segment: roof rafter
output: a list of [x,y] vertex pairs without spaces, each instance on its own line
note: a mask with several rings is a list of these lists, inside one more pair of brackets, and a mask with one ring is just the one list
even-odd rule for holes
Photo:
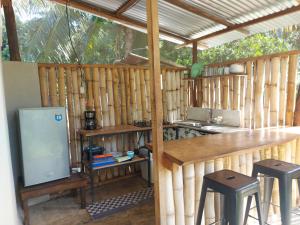
[[127,1],[118,8],[115,12],[116,15],[120,15],[131,8],[141,0],[129,0]]
[[[146,30],[147,27],[145,23],[138,21],[122,15],[117,16],[112,12],[103,8],[94,6],[83,2],[78,0],[51,0],[54,2],[65,5],[67,3],[70,7],[78,9],[83,11],[88,12],[101,17],[117,22],[121,23],[121,24]],[[173,32],[164,29],[160,29],[160,34],[185,42],[187,42],[191,39],[189,39]]]
[[[182,1],[174,0],[163,0],[171,4],[183,9],[192,13],[200,16],[215,22],[226,26],[229,27],[230,27],[236,24],[231,23],[224,19],[211,14],[201,9],[188,4]],[[238,31],[244,34],[248,35],[250,33],[245,29],[238,29]]]
[[236,24],[232,26],[226,28],[219,31],[214,32],[203,36],[186,42],[185,44],[184,44],[180,46],[184,46],[192,43],[195,41],[199,41],[203,40],[230,32],[231,31],[243,28],[262,22],[276,18],[282,16],[295,12],[300,10],[300,5],[296,5],[298,6],[294,6],[285,10],[280,11],[275,13],[252,20],[248,21],[244,23]]

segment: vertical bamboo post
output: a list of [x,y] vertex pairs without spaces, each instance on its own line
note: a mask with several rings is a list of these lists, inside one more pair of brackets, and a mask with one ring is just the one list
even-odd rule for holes
[[133,113],[132,104],[131,93],[130,76],[130,72],[128,68],[125,68],[124,72],[125,74],[125,81],[126,93],[126,97],[127,113],[127,120],[128,124],[132,124],[133,122]]
[[145,73],[145,82],[146,90],[146,94],[147,110],[146,108],[147,114],[147,120],[151,120],[151,106],[150,91],[151,84],[150,79],[150,75],[149,70],[146,70]]
[[71,157],[71,161],[74,166],[78,159],[77,156],[76,148],[75,131],[75,126],[74,122],[75,120],[73,104],[73,89],[72,82],[73,84],[72,78],[72,74],[70,66],[69,68],[68,66],[66,70],[67,82],[67,95],[68,113],[69,129],[70,135],[70,139]]
[[164,121],[168,121],[168,113],[167,96],[168,91],[167,88],[167,73],[166,69],[162,69],[162,84],[163,88],[162,93],[163,112],[163,119]]
[[180,73],[180,119],[183,120],[184,118],[185,111],[184,104],[184,98],[187,97],[183,94],[185,94],[184,89],[184,74],[182,73]]
[[259,128],[263,127],[263,88],[264,70],[264,63],[265,63],[263,59],[259,59],[257,62],[257,77],[255,83],[255,91],[254,95],[255,103],[254,109],[255,107],[255,128]]
[[280,59],[279,57],[275,57],[271,59],[271,66],[272,70],[271,81],[271,90],[270,109],[270,126],[277,126],[278,124],[278,86],[280,67]]
[[107,68],[107,87],[107,92],[108,96],[107,100],[108,104],[109,117],[110,121],[110,126],[115,126],[115,117],[114,102],[113,91],[113,87],[112,72],[110,68]]
[[253,63],[253,89],[252,100],[251,98],[252,102],[251,119],[251,128],[254,129],[255,127],[255,98],[257,78],[257,61]]
[[172,79],[173,79],[171,71],[168,70],[166,74],[166,96],[167,110],[168,120],[169,122],[173,122],[173,108],[172,89]]
[[246,77],[242,76],[241,78],[240,76],[240,108],[241,120],[240,118],[241,124],[240,122],[242,128],[243,126],[244,128],[244,118],[245,102],[245,93],[246,81]]
[[230,78],[227,77],[223,78],[223,109],[227,110],[228,108],[229,110],[229,79]]
[[[199,162],[195,163],[195,223],[197,219],[198,214],[197,216],[199,206],[201,193],[203,182],[203,178],[205,174],[205,162]],[[203,219],[202,217],[202,221],[204,221]],[[204,222],[201,223],[204,224]],[[177,211],[176,212],[177,214]]]
[[235,110],[239,110],[239,106],[240,90],[240,80],[239,76],[234,76],[233,79],[233,100],[232,109]]
[[218,76],[215,80],[215,88],[216,86],[215,91],[215,104],[216,104],[215,108],[217,109],[221,109],[220,93],[220,88],[221,90],[220,85],[220,79]]
[[[215,210],[214,201],[214,194],[212,193],[207,193],[205,207],[205,224],[210,224],[214,222],[215,215],[214,208]],[[214,160],[210,160],[205,162],[205,174],[208,174],[214,172]]]
[[173,163],[173,169],[172,167],[173,175],[173,187],[174,197],[175,213],[175,217],[176,225],[185,225],[184,203],[183,183],[183,177],[182,166],[178,166],[177,164]]
[[136,88],[137,104],[137,114],[138,120],[142,120],[143,116],[142,107],[141,90],[140,77],[140,70],[137,69],[135,74]]
[[194,164],[189,164],[183,167],[184,179],[184,201],[185,211],[184,209],[185,215],[185,225],[194,225],[195,209],[195,175]]
[[252,62],[250,61],[249,60],[246,64],[247,82],[246,91],[245,102],[245,106],[244,119],[245,125],[243,125],[247,128],[251,128],[252,124],[251,124],[252,106],[252,92],[253,88],[252,77]]
[[264,84],[265,91],[263,103],[264,105],[264,127],[269,127],[270,125],[270,92],[271,94],[270,89],[271,71],[270,59],[268,57],[265,61],[265,86]]
[[207,88],[208,90],[207,83],[208,79],[204,78],[202,80],[202,89],[203,95],[202,93],[203,97],[203,102],[202,106],[203,108],[207,108],[208,106],[208,101]]
[[90,67],[85,67],[84,69],[85,75],[87,86],[87,102],[86,106],[87,110],[93,110],[94,108],[93,90],[93,82],[91,74],[91,70]]
[[47,107],[49,104],[48,88],[47,83],[47,76],[46,69],[43,65],[42,67],[39,67],[39,79],[40,89],[42,104],[43,107]]
[[127,123],[127,108],[129,108],[129,106],[127,106],[126,95],[125,77],[125,76],[123,67],[122,69],[121,67],[120,72],[120,78],[121,94],[121,104],[122,120],[122,124],[127,125],[128,121]]
[[287,91],[286,93],[287,83],[287,72],[288,62],[288,58],[289,57],[285,56],[281,58],[280,67],[280,74],[281,72],[280,81],[280,89],[279,104],[279,125],[281,126],[285,125],[285,121],[286,103],[286,97]]
[[137,110],[137,100],[136,91],[135,76],[135,72],[133,68],[130,68],[130,89],[131,97],[132,111],[132,115],[133,121],[138,119]]
[[[272,197],[272,202],[274,205],[273,209],[274,213],[274,214],[279,215],[280,213],[280,209],[281,208],[277,207],[280,203],[279,202],[279,188],[278,181],[276,178],[274,181]],[[272,152],[272,159],[274,159],[278,160],[279,159],[278,152],[278,146],[275,146],[271,148]]]
[[117,68],[113,68],[113,98],[114,102],[115,120],[115,125],[121,125],[121,98],[119,92],[119,76]]
[[49,92],[51,104],[52,107],[56,107],[59,106],[57,94],[57,89],[56,74],[55,67],[53,66],[51,66],[49,70],[49,76],[48,74],[49,84]]
[[77,70],[77,74],[78,82],[77,80],[78,86],[79,95],[80,109],[80,117],[81,127],[84,127],[85,125],[84,111],[86,111],[86,101],[85,103],[86,95],[84,83],[85,82],[84,78],[82,68],[78,67]]
[[59,98],[59,106],[60,106],[64,107],[66,104],[65,85],[66,87],[65,82],[65,71],[64,67],[60,66],[59,65],[58,72],[58,82]]
[[214,108],[215,104],[214,105],[215,99],[215,87],[214,78],[210,78],[209,80],[210,84],[210,96],[209,94],[210,98],[209,108],[210,106],[210,108]]
[[[94,99],[94,106],[96,113],[97,125],[100,127],[102,127],[102,123],[101,112],[100,104],[99,81],[99,72],[98,67],[94,66],[93,71],[93,78],[92,87],[89,87],[89,82],[88,84],[88,88],[92,90],[92,95],[91,97],[88,89],[88,92],[89,93],[88,95],[89,97],[87,98],[91,99]],[[92,101],[88,100],[89,104],[92,103],[90,102]],[[88,75],[87,78],[88,80],[88,77],[91,75]]]
[[251,176],[253,167],[253,153],[251,152],[249,153],[247,153],[246,156],[246,175]]
[[[100,89],[101,103],[103,122],[103,126],[105,127],[110,125],[109,118],[109,113],[107,99],[107,93],[106,76],[106,72],[104,67],[101,67],[100,70]],[[98,68],[94,67],[94,77],[96,72],[97,75]]]
[[186,118],[188,103],[188,81],[184,80],[184,119]]
[[[80,109],[80,101],[79,96],[78,79],[77,70],[76,68],[72,68],[72,84],[74,101],[74,105],[75,123],[75,132],[77,132],[81,127],[81,123],[80,118],[81,114]],[[76,134],[75,138],[76,140],[76,146],[77,160],[80,161],[79,147],[80,145],[79,141]]]
[[286,125],[288,126],[292,126],[293,124],[293,118],[295,106],[296,90],[296,76],[297,72],[298,56],[296,55],[291,55],[289,58],[288,80],[287,87],[287,96],[286,115]]
[[180,73],[178,70],[176,73],[176,109],[177,113],[176,113],[177,115],[176,120],[180,120]]
[[172,175],[172,171],[169,170],[165,170],[166,188],[166,199],[168,199],[168,201],[166,201],[166,221],[167,225],[175,225],[175,208],[174,203],[173,188]]
[[145,80],[145,71],[146,70],[142,69],[140,71],[140,87],[141,95],[142,111],[142,118],[143,120],[147,120],[148,119],[147,115],[146,100],[146,95],[145,91],[146,91],[145,83],[146,85]]
[[230,109],[233,109],[234,95],[234,87],[233,89],[234,81],[233,83],[234,79],[233,76],[229,76],[229,95]]

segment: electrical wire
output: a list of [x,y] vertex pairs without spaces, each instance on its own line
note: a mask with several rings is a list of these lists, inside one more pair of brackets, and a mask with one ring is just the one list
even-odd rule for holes
[[66,0],[65,8],[67,23],[68,31],[68,35],[71,46],[76,58],[77,63],[79,67],[81,75],[81,87],[84,87],[84,75],[81,62],[80,58],[77,53],[75,49],[73,41],[71,37],[71,32],[70,21],[68,5],[68,1]]

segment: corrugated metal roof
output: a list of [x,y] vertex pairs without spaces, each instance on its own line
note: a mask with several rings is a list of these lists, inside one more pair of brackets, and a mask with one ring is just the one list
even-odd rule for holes
[[[299,4],[298,0],[200,0],[181,0],[185,4],[200,9],[212,15],[225,20],[232,24],[238,24],[242,23],[288,9]],[[174,34],[190,39],[198,38],[226,28],[226,26],[215,22],[202,16],[196,14],[174,5],[163,0],[158,0],[159,12],[159,23],[161,28]],[[288,26],[295,25],[300,23],[300,10],[293,13],[253,25],[244,28],[249,32],[249,35]],[[200,41],[209,47],[213,47],[219,45],[235,40],[243,38],[246,36],[243,32],[237,31],[232,31],[227,33]],[[141,0],[121,15],[136,21],[146,23],[146,0]],[[93,6],[103,8],[113,13],[123,4],[128,0],[85,0],[83,1]],[[181,41],[163,35],[164,38],[174,42],[183,43]],[[146,32],[146,29],[137,28],[141,31]]]

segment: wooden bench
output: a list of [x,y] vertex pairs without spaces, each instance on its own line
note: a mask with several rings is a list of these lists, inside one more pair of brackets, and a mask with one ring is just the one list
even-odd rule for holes
[[36,185],[29,187],[22,187],[20,191],[20,195],[22,203],[24,214],[24,224],[26,225],[30,225],[29,212],[28,199],[41,196],[43,195],[57,193],[68,190],[76,189],[80,189],[81,207],[81,208],[85,208],[86,204],[86,189],[88,185],[88,180],[86,176],[79,174],[73,174],[68,178],[67,178],[43,184]]

